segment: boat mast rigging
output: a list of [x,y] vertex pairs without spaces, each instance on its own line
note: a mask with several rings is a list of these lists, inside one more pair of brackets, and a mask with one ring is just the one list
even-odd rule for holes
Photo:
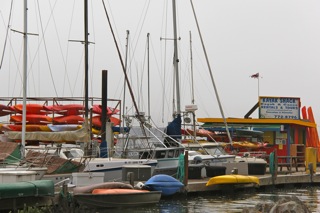
[[88,118],[89,108],[88,99],[88,63],[88,44],[89,46],[88,39],[88,0],[84,0],[84,35],[85,53],[84,58],[85,56],[85,127],[89,137],[90,134]]
[[[35,35],[39,35],[32,33],[28,33],[28,25],[27,27],[28,21],[28,16],[27,11],[28,13],[28,7],[27,0],[24,0],[24,28],[22,34],[23,34],[23,83],[23,99],[22,118],[22,123],[21,142],[21,154],[22,158],[25,158],[25,154],[26,134],[26,114],[27,114],[26,110],[27,90],[27,77],[28,73],[27,62],[28,54],[27,56],[28,40],[28,34]],[[20,33],[19,31],[14,31]]]
[[[110,20],[105,4],[103,0],[102,0],[105,12],[108,22],[116,47],[119,58],[127,85],[129,90],[132,101],[137,115],[136,117],[139,121],[140,126],[143,133],[143,135],[147,137],[147,134],[145,128],[145,121],[144,116],[141,115],[135,99],[134,96],[133,92],[126,70],[119,48],[117,41],[116,41],[112,26]],[[149,143],[146,144],[148,144],[148,147],[151,151],[151,147]]]
[[215,82],[213,76],[207,54],[204,44],[201,32],[200,33],[200,28],[198,22],[195,12],[194,6],[192,0],[190,0],[190,1],[192,8],[193,12],[197,27],[198,31],[202,46],[205,56],[209,72],[214,89],[215,93],[218,103],[220,111],[221,114],[223,119],[227,134],[230,143],[232,146],[232,141],[229,130],[224,113],[219,96]]

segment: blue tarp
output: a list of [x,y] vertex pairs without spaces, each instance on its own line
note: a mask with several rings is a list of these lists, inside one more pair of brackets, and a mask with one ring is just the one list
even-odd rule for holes
[[174,139],[181,139],[181,123],[182,123],[181,119],[181,115],[178,115],[167,127],[165,132],[166,134]]

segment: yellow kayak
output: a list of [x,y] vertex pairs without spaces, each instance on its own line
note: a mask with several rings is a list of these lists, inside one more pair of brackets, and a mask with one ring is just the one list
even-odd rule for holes
[[259,185],[259,178],[254,176],[236,175],[222,175],[220,176],[213,177],[207,182],[206,186],[211,186],[221,184],[243,184],[254,183],[258,185]]

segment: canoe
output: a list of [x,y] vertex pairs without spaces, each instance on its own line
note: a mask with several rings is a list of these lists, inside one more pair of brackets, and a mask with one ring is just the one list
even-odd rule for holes
[[207,182],[206,186],[208,187],[209,186],[225,184],[254,184],[259,185],[259,178],[254,176],[236,175],[223,175],[219,176],[213,177]]
[[168,175],[159,174],[152,177],[145,183],[145,186],[149,189],[153,191],[161,191],[161,195],[165,196],[169,196],[174,194],[178,192],[184,185],[181,182],[174,178]]
[[[26,110],[27,114],[42,114],[42,115],[46,114],[46,111],[44,110],[44,106],[40,104],[26,104]],[[18,105],[14,105],[14,107],[15,111],[22,114],[23,108],[23,104],[16,104]]]
[[68,104],[66,105],[56,105],[44,106],[44,109],[49,112],[52,112],[67,116],[68,115],[79,115],[83,114],[85,109],[83,105],[79,104]]
[[0,116],[4,116],[9,115],[15,113],[15,111],[14,107],[1,104],[0,105]]
[[84,118],[82,116],[76,115],[66,115],[68,116],[64,116],[54,117],[53,119],[53,123],[56,124],[82,124],[84,122]]
[[[26,120],[27,124],[41,124],[50,123],[52,122],[52,118],[48,116],[39,114],[27,114],[26,116]],[[10,116],[10,121],[16,123],[22,123],[22,115],[14,115]]]

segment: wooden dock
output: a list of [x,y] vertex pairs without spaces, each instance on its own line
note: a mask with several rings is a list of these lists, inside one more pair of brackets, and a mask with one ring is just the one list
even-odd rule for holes
[[[272,186],[294,185],[302,185],[300,184],[309,185],[320,184],[320,168],[317,168],[317,172],[312,175],[306,173],[305,168],[301,168],[296,172],[288,171],[287,168],[283,168],[283,171],[279,172],[273,180],[272,175],[268,172],[264,175],[256,175],[259,179],[260,184],[260,188]],[[238,184],[231,187],[225,186],[227,185],[221,186],[207,187],[206,184],[210,178],[205,178],[201,179],[189,179],[187,185],[182,192],[187,193],[206,192],[213,191],[217,191],[227,189],[253,188],[255,186],[251,184]]]

